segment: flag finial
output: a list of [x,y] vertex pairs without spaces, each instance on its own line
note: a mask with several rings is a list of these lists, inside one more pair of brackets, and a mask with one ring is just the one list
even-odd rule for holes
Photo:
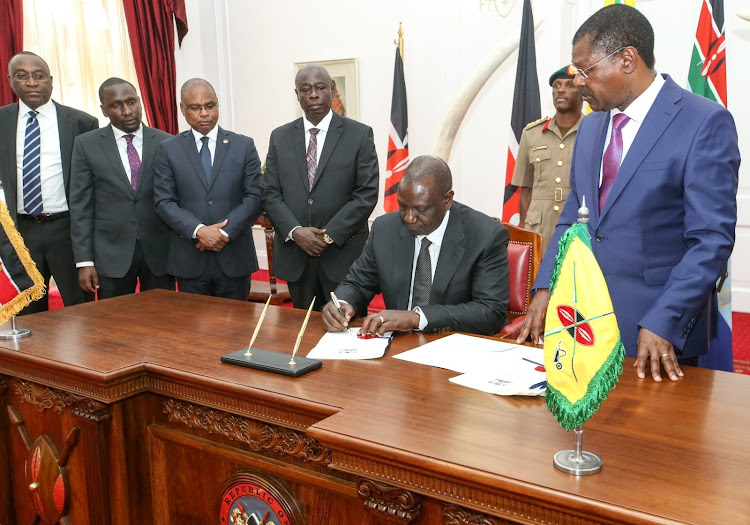
[[578,223],[585,224],[589,222],[589,210],[586,205],[585,198],[585,194],[582,198],[582,204],[578,211]]
[[399,53],[403,62],[404,58],[404,44],[403,33],[404,35],[402,23],[400,20],[399,25],[398,35],[398,39],[396,42],[394,39],[394,43],[396,43],[399,49]]

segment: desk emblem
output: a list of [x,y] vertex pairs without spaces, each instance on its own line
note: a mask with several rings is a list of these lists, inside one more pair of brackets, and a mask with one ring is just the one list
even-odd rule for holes
[[291,495],[277,481],[253,474],[248,471],[240,471],[231,477],[227,483],[221,497],[220,514],[220,525],[302,525],[302,521],[300,511]]

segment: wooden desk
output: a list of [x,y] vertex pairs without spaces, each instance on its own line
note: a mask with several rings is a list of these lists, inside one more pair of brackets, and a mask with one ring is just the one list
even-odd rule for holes
[[[246,345],[263,305],[161,291],[153,291],[19,318],[19,325],[33,329],[30,339],[0,343],[0,459],[0,494],[0,524],[29,523],[34,513],[23,472],[27,449],[6,411],[10,405],[21,414],[32,440],[46,432],[60,448],[72,427],[79,426],[81,435],[67,462],[72,499],[68,515],[71,523],[218,523],[219,502],[226,479],[239,470],[250,469],[276,479],[298,502],[307,524],[357,524],[408,523],[433,524],[750,523],[750,463],[748,398],[750,377],[690,368],[681,382],[659,384],[636,378],[628,359],[623,376],[599,412],[585,426],[585,448],[602,456],[605,468],[596,476],[576,478],[553,469],[553,453],[572,447],[573,437],[561,429],[540,398],[504,398],[478,392],[447,382],[454,372],[391,359],[396,354],[439,336],[398,335],[384,359],[364,362],[326,361],[322,368],[297,379],[221,364],[219,356]],[[260,348],[288,351],[306,312],[271,306],[256,345]],[[324,331],[314,317],[300,347],[307,353]]]

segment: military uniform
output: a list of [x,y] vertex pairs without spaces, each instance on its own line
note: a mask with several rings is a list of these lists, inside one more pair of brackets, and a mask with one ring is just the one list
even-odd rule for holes
[[543,251],[545,251],[551,238],[567,197],[570,191],[569,178],[572,155],[577,130],[582,116],[563,137],[553,118],[545,117],[527,125],[522,134],[511,184],[521,187],[532,188],[531,200],[523,228],[543,234]]

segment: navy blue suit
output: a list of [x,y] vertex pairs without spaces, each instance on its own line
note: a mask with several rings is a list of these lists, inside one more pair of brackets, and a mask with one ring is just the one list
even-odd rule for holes
[[[247,278],[259,268],[252,236],[252,225],[261,213],[259,178],[261,165],[253,139],[219,128],[210,182],[206,178],[194,137],[191,129],[161,143],[155,161],[154,192],[156,214],[171,228],[166,272],[179,278],[213,278],[209,274],[218,262],[222,274],[231,279]],[[229,219],[224,229],[231,241],[219,252],[196,250],[193,233],[199,224],[210,225]],[[248,290],[244,290],[246,300]]]
[[[682,89],[666,75],[666,81],[648,113],[623,161],[603,210],[599,213],[599,175],[610,112],[595,112],[585,117],[579,127],[570,176],[571,191],[550,245],[556,246],[561,235],[575,220],[584,195],[590,212],[589,230],[593,249],[608,285],[627,355],[636,357],[639,328],[646,328],[670,342],[674,347],[678,358],[691,358],[706,353],[715,331],[718,312],[715,284],[733,249],[737,213],[736,198],[740,158],[735,125],[731,114],[720,105]],[[556,250],[549,250],[545,255],[534,288],[548,288]]]

